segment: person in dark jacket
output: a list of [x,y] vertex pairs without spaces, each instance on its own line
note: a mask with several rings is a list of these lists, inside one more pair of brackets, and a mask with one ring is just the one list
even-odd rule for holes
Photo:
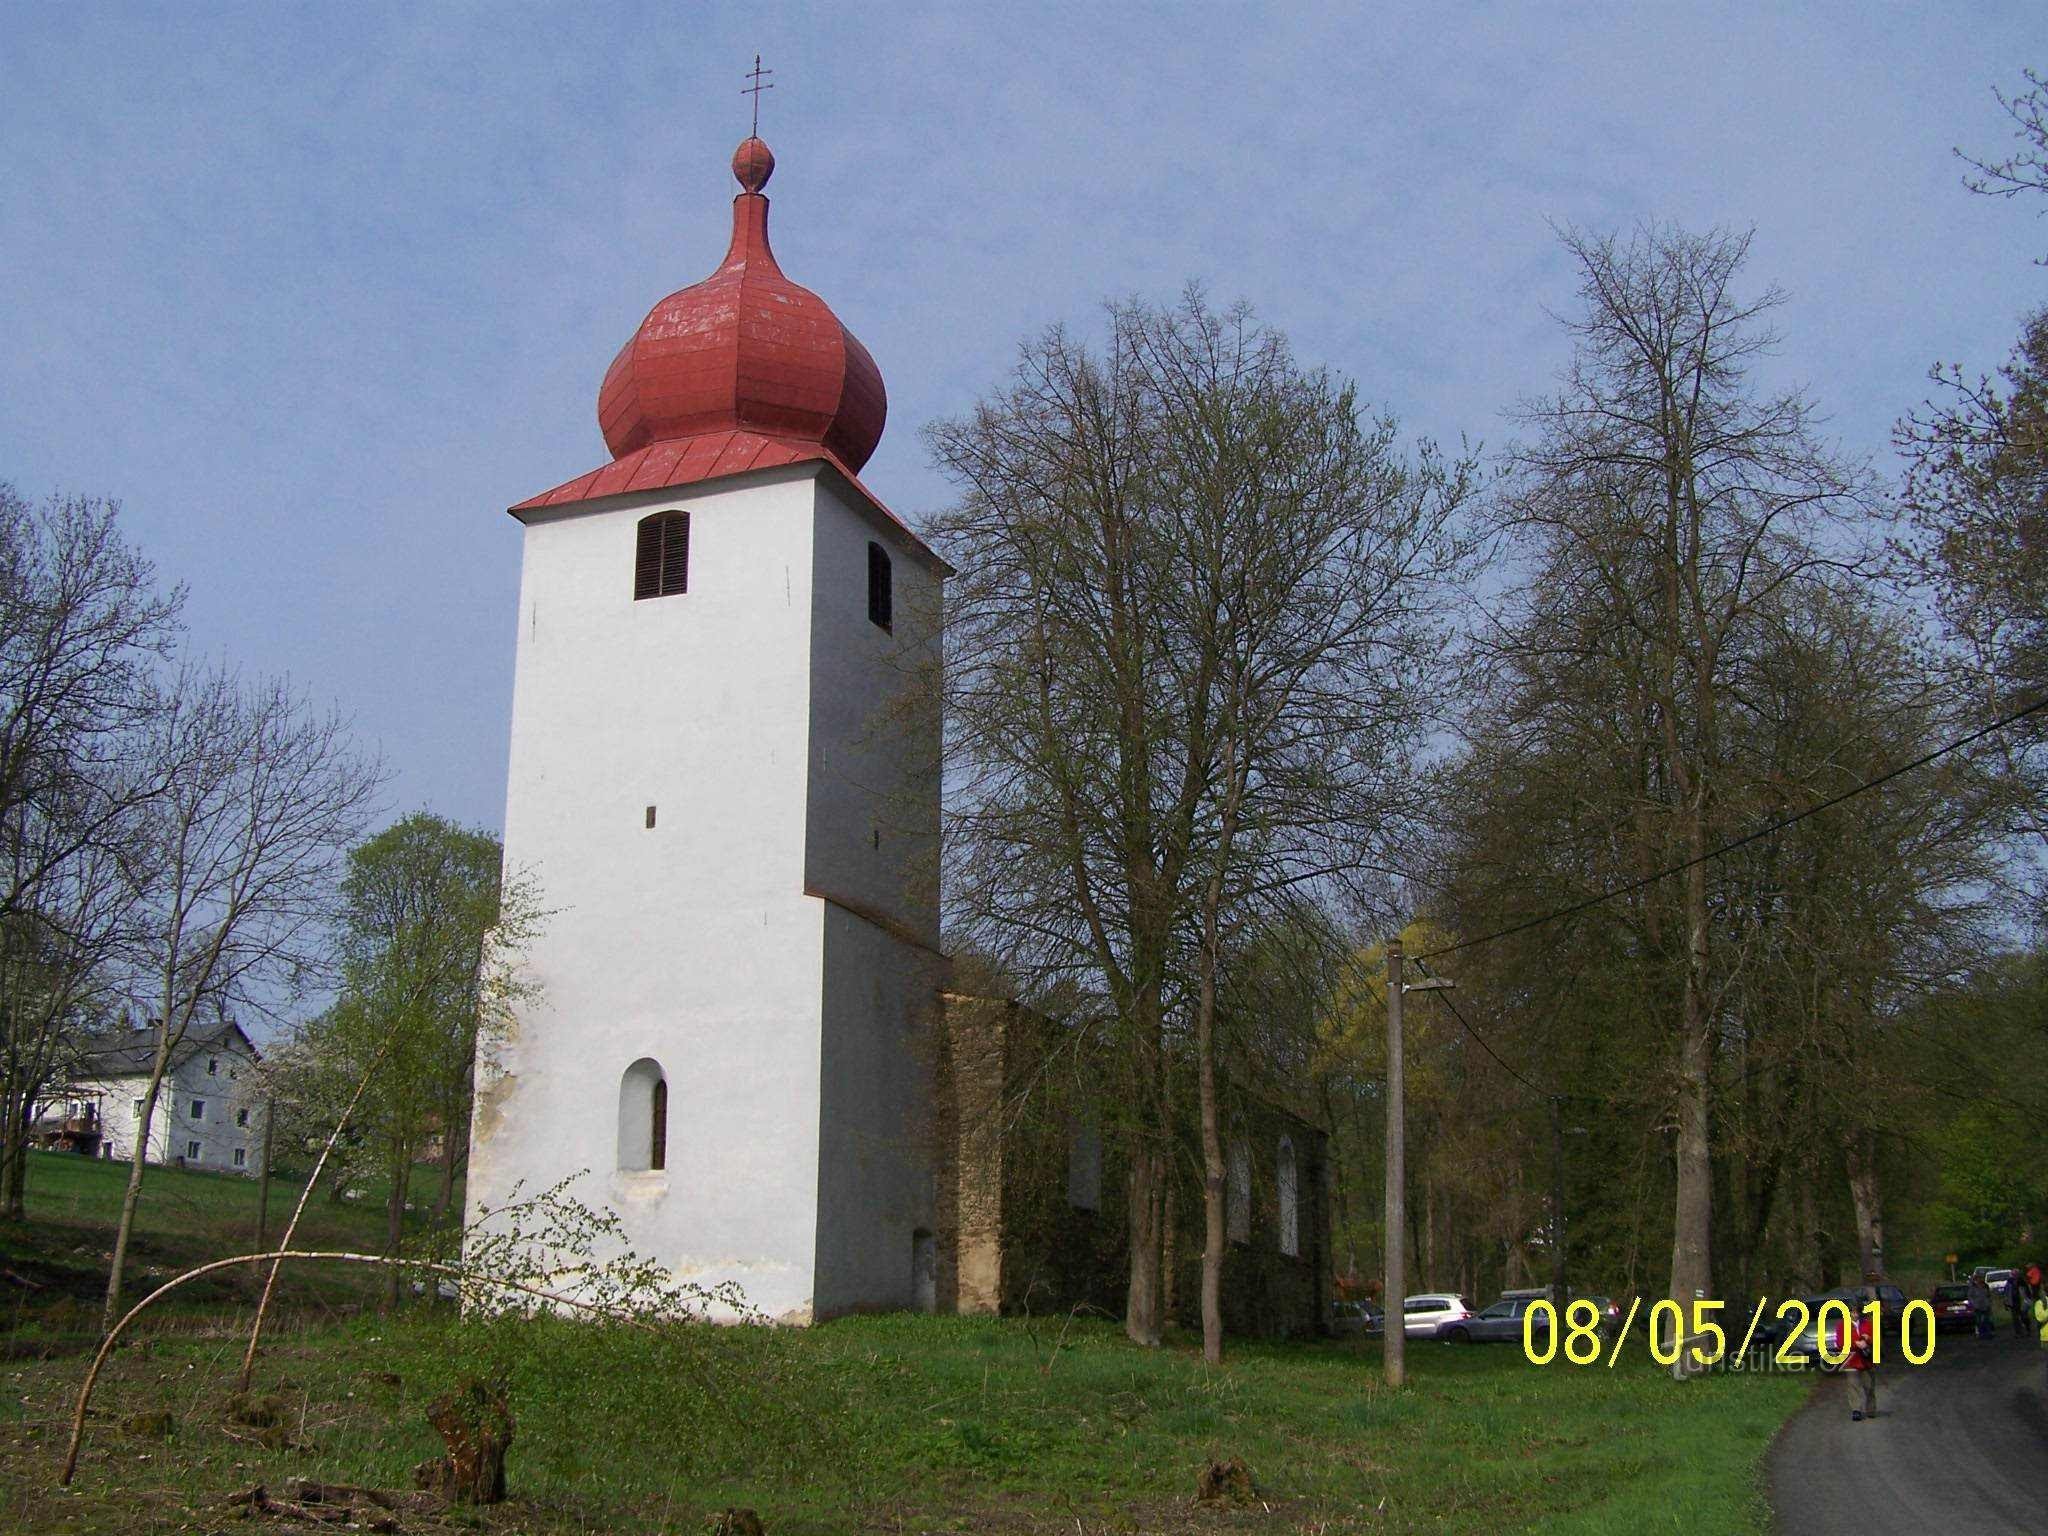
[[1968,1292],[1975,1332],[1978,1338],[1989,1338],[1992,1332],[1991,1313],[1992,1301],[1988,1285],[1983,1273],[1974,1273],[1970,1279]]
[[2016,1338],[2025,1338],[2027,1333],[2027,1297],[2022,1272],[2016,1267],[2011,1270],[2004,1288],[2006,1304],[2009,1310],[2013,1332]]

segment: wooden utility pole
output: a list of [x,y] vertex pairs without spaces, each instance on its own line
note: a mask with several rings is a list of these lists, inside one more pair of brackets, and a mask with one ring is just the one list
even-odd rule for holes
[[259,1174],[257,1252],[267,1252],[267,1218],[271,1171],[272,1132],[274,1100],[266,1099],[264,1107],[264,1131]]
[[1405,1384],[1406,1203],[1405,1198],[1405,1124],[1402,1007],[1402,944],[1398,936],[1387,943],[1387,1061],[1386,1104],[1383,1358],[1387,1385],[1398,1388]]

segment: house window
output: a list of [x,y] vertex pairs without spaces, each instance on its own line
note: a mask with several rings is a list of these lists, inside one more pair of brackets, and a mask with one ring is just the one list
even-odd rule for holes
[[868,592],[868,615],[871,622],[885,630],[892,630],[893,614],[892,570],[889,555],[878,543],[870,541],[867,546]]
[[189,1116],[194,1122],[204,1120],[205,1100],[195,1099],[190,1102],[189,1109]]
[[246,1127],[249,1123],[249,1110],[245,1107],[236,1109],[236,1124],[240,1127]]
[[246,1166],[246,1150],[242,1148],[234,1148],[232,1158],[233,1166],[240,1168]]
[[650,1058],[642,1058],[627,1069],[621,1080],[619,1108],[617,1165],[621,1171],[660,1171],[666,1168],[668,1093],[665,1076],[659,1064]]
[[217,1076],[219,1064],[218,1059],[209,1057],[207,1067],[207,1072],[209,1076]]
[[689,513],[677,511],[655,514],[641,520],[637,526],[634,584],[634,600],[683,594],[687,589]]
[[1251,1164],[1248,1144],[1242,1138],[1233,1140],[1227,1154],[1226,1204],[1227,1234],[1229,1240],[1242,1243],[1249,1242],[1251,1233]]
[[1291,1140],[1283,1137],[1279,1145],[1278,1162],[1279,1246],[1281,1253],[1297,1257],[1300,1252],[1298,1210],[1298,1176],[1295,1151]]
[[133,1116],[138,1119],[142,1116],[144,1105],[144,1100],[140,1097],[133,1100]]
[[1074,1208],[1091,1211],[1099,1210],[1102,1172],[1102,1154],[1099,1121],[1091,1105],[1075,1116],[1069,1127],[1068,1201]]
[[201,1143],[195,1139],[187,1142],[186,1155],[188,1161],[197,1162],[202,1160],[202,1150]]

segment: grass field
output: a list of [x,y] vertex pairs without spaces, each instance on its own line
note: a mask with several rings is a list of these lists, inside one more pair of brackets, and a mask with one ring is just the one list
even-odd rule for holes
[[[17,1342],[30,1331],[61,1337],[95,1331],[128,1166],[64,1153],[31,1152],[27,1191],[28,1224],[19,1228],[0,1222],[0,1319]],[[146,1173],[124,1288],[137,1298],[183,1268],[253,1248],[258,1225],[258,1181],[233,1175],[151,1167]],[[360,1199],[331,1203],[322,1189],[309,1204],[296,1241],[300,1247],[383,1247],[385,1185],[364,1179]],[[324,1272],[299,1271],[280,1281],[280,1303],[303,1316],[351,1310],[377,1297],[381,1282],[374,1271],[337,1266]],[[203,1314],[250,1300],[260,1288],[260,1276],[232,1271],[196,1283],[165,1304],[179,1316]],[[303,1185],[286,1175],[271,1180],[269,1233],[279,1236]],[[426,1219],[414,1213],[413,1229]]]
[[[91,1535],[227,1529],[229,1492],[293,1475],[404,1488],[412,1465],[440,1449],[422,1414],[433,1397],[470,1375],[505,1381],[519,1426],[510,1459],[511,1501],[492,1511],[403,1517],[408,1532],[701,1532],[707,1513],[734,1503],[758,1509],[771,1533],[968,1531],[1081,1533],[1241,1529],[1281,1532],[1755,1533],[1768,1528],[1756,1471],[1768,1439],[1810,1386],[1803,1377],[1717,1377],[1678,1385],[1639,1358],[1606,1368],[1529,1367],[1511,1347],[1413,1346],[1409,1390],[1383,1390],[1376,1344],[1236,1345],[1224,1369],[1205,1368],[1190,1340],[1138,1351],[1107,1321],[856,1317],[805,1331],[677,1326],[652,1334],[617,1326],[512,1319],[465,1323],[437,1308],[334,1318],[317,1293],[264,1356],[258,1385],[284,1412],[285,1430],[264,1436],[225,1418],[239,1348],[217,1297],[218,1326],[147,1334],[110,1364],[74,1491],[53,1487],[83,1357],[17,1358],[0,1366],[0,1529]],[[1195,1509],[1189,1499],[1204,1459],[1237,1455],[1252,1468],[1259,1501],[1227,1514]],[[129,1416],[160,1409],[174,1416],[168,1440],[124,1429]],[[241,1219],[203,1189],[183,1192],[221,1230]]]

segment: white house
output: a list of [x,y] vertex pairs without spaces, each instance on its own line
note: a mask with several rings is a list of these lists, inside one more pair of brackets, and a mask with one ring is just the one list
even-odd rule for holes
[[937,994],[937,737],[931,698],[943,563],[856,477],[881,436],[887,400],[876,364],[820,298],[782,275],[767,241],[768,147],[752,138],[739,147],[731,245],[716,273],[658,303],[605,374],[597,414],[613,462],[510,509],[524,530],[505,841],[506,868],[534,877],[551,918],[524,961],[539,994],[479,1066],[467,1197],[472,1219],[581,1169],[593,1173],[579,1197],[619,1212],[633,1248],[691,1282],[738,1285],[752,1310],[799,1323],[850,1310],[931,1304],[933,1208],[927,1034]]
[[[147,1162],[255,1175],[261,1156],[264,1104],[254,1092],[251,1072],[261,1057],[243,1030],[231,1020],[193,1026],[174,1047],[148,1130]],[[64,1146],[91,1156],[123,1161],[130,1159],[140,1131],[143,1102],[158,1040],[157,1026],[96,1040],[80,1054],[62,1086],[50,1094],[37,1115],[35,1139],[43,1145]]]

